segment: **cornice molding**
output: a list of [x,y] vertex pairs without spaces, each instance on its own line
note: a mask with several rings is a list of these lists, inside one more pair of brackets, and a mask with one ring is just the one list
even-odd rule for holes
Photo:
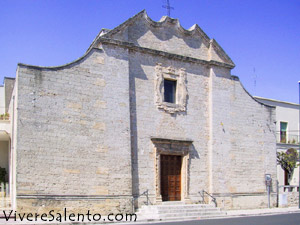
[[208,61],[191,57],[176,54],[163,51],[159,50],[156,50],[148,48],[137,46],[132,43],[101,37],[99,40],[100,43],[105,44],[115,45],[118,46],[132,50],[144,53],[152,54],[167,58],[196,63],[205,65],[214,66],[224,67],[227,68],[232,69],[236,66],[234,65],[220,62],[213,60]]

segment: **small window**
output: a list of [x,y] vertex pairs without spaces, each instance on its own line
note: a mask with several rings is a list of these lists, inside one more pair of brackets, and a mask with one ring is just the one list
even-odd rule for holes
[[286,143],[287,141],[287,122],[280,122],[280,142],[282,143]]
[[170,80],[164,79],[164,101],[170,103],[176,103],[176,89],[177,81],[175,80]]

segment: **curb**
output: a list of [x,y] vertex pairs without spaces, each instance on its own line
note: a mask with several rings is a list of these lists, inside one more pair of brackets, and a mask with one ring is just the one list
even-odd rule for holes
[[182,218],[182,220],[175,220],[169,219],[171,220],[151,219],[143,219],[135,221],[125,222],[120,221],[120,222],[114,221],[116,222],[102,221],[97,222],[93,221],[89,222],[90,221],[78,222],[66,221],[57,223],[56,221],[50,222],[35,221],[31,222],[27,221],[15,221],[13,220],[7,221],[1,218],[0,221],[1,224],[5,224],[28,225],[28,224],[33,225],[39,225],[52,224],[50,225],[59,224],[63,225],[80,224],[120,224],[118,225],[127,224],[141,224],[164,223],[169,222],[188,221],[201,220],[224,219],[244,217],[261,216],[280,215],[285,214],[300,213],[300,209],[296,208],[276,208],[272,209],[266,209],[246,210],[242,210],[226,211],[226,215],[222,216],[200,217],[193,219],[186,219]]

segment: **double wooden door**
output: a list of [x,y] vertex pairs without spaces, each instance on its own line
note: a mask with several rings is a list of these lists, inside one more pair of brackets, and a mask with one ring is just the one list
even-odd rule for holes
[[181,199],[181,172],[182,158],[181,156],[171,155],[161,155],[161,190],[162,200],[165,201],[180,201]]

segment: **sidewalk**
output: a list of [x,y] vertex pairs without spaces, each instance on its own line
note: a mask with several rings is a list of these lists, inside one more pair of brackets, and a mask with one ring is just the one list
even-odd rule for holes
[[300,213],[300,209],[297,207],[290,207],[288,208],[268,208],[258,209],[240,210],[229,210],[228,209],[226,218],[234,217],[249,216],[269,215],[281,214],[296,213]]
[[[226,216],[218,217],[204,218],[207,219],[221,219],[238,217],[253,216],[275,215],[294,213],[300,213],[300,209],[297,207],[290,207],[288,208],[269,208],[260,209],[238,210],[232,210],[226,211],[227,215]],[[108,222],[107,217],[103,217],[101,221],[97,222],[91,222],[87,221],[81,222],[77,222],[65,221],[61,222],[53,221],[54,222],[36,221],[31,222],[29,221],[22,221],[18,220],[16,221],[12,220],[6,221],[4,218],[0,218],[0,224],[25,225],[31,224],[39,225],[52,224],[50,225],[57,224],[64,224],[62,225],[71,224],[110,224],[115,223],[119,225],[124,224],[146,224],[164,222],[173,222],[169,220],[167,221],[152,221],[150,222],[137,219],[137,221],[135,222]],[[103,219],[106,219],[104,223]]]

